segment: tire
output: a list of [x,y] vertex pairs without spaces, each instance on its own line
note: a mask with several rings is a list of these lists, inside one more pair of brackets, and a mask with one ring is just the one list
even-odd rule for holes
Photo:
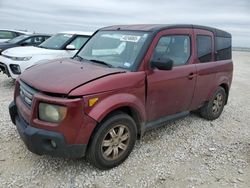
[[112,168],[120,164],[128,157],[132,150],[135,144],[137,136],[137,132],[136,125],[133,119],[128,115],[123,113],[121,114],[115,114],[111,116],[105,120],[99,125],[97,130],[93,136],[91,142],[90,140],[90,145],[87,152],[87,160],[92,163],[92,165],[100,169],[105,170]]
[[224,106],[226,102],[226,98],[227,96],[225,91],[224,88],[220,87],[219,87],[214,94],[210,101],[209,101],[200,109],[200,113],[202,117],[208,120],[214,120],[218,118],[221,114],[223,110]]

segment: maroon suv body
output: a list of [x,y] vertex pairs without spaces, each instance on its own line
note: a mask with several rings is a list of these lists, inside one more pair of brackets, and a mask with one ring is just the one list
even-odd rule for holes
[[123,25],[107,27],[99,30],[94,35],[73,59],[68,59],[52,61],[45,64],[36,66],[24,72],[16,81],[14,100],[10,105],[10,115],[20,134],[30,151],[39,154],[48,154],[56,156],[75,157],[83,157],[86,153],[90,161],[96,166],[103,169],[114,167],[124,161],[131,151],[138,135],[142,135],[146,130],[156,127],[164,122],[186,116],[191,111],[199,109],[202,117],[211,120],[218,118],[227,102],[230,87],[232,79],[233,66],[231,58],[231,34],[217,29],[207,27],[190,25]]

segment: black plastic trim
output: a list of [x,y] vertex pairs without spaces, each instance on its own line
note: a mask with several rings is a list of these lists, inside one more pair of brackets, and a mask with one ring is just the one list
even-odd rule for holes
[[183,111],[185,112],[182,112],[171,115],[160,118],[159,119],[148,122],[143,126],[143,132],[144,132],[157,128],[161,127],[166,125],[166,124],[179,119],[186,117],[186,116],[190,114],[189,113],[188,111]]
[[[32,152],[39,155],[43,155],[44,154],[58,157],[75,158],[81,158],[81,157],[85,156],[87,145],[83,144],[66,144],[64,136],[60,133],[36,128],[29,125],[21,116],[18,112],[18,110],[13,100],[9,106],[9,111],[12,122],[16,125],[19,134],[21,138],[24,142],[28,149]],[[51,143],[51,139],[52,140],[56,143],[56,147],[53,147]]]
[[[227,32],[216,28],[206,26],[187,24],[149,24],[141,24],[143,25],[118,25],[101,28],[100,30],[117,30],[119,27],[119,30],[123,31],[127,30],[128,31],[152,31],[157,32],[168,29],[183,28],[201,29],[213,32],[215,36],[217,36],[231,38],[231,34]],[[140,26],[153,26],[149,29],[139,29]],[[138,29],[133,29],[136,27],[134,26],[138,26]]]
[[0,73],[1,71],[9,77],[11,77],[11,76],[8,69],[7,65],[4,64],[0,62]]

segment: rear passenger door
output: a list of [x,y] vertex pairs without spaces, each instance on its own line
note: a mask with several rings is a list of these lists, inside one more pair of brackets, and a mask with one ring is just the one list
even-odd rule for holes
[[215,58],[214,37],[213,32],[206,30],[198,29],[194,29],[194,32],[196,44],[195,50],[196,60],[195,59],[197,70],[197,79],[196,84],[193,101],[191,107],[191,109],[196,109],[202,106],[208,97],[214,85],[214,80],[216,76],[216,65]]

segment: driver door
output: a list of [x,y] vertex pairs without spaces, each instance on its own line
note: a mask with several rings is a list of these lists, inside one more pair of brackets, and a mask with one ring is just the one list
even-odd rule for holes
[[192,63],[194,63],[194,58],[192,44],[194,44],[193,31],[192,29],[169,29],[159,33],[155,38],[153,42],[155,45],[152,49],[150,61],[151,59],[158,60],[162,58],[167,58],[173,60],[173,66],[172,70],[160,70],[156,68],[152,68],[153,70],[149,71],[147,75],[147,97],[146,106],[148,121],[152,121],[171,115],[181,112],[188,111],[190,107],[193,97],[196,79],[196,65]]

